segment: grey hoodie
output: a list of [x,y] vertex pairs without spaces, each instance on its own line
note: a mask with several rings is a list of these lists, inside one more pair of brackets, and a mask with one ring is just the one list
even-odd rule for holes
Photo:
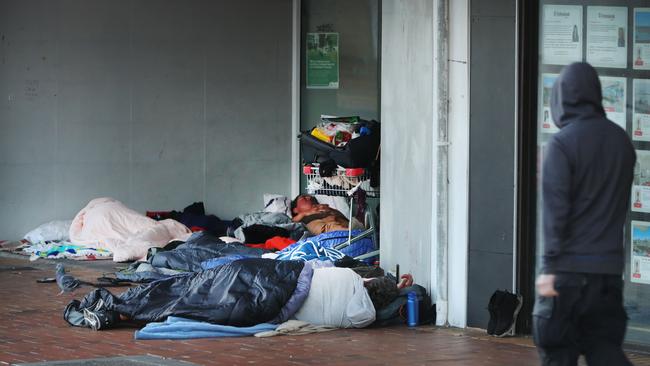
[[607,119],[603,108],[601,86],[595,69],[586,63],[574,63],[564,68],[554,85],[551,96],[551,111],[554,122],[561,129],[549,141],[546,147],[543,168],[543,205],[544,251],[542,269],[544,273],[567,272],[621,274],[623,270],[624,256],[623,230],[630,199],[630,193],[636,156],[633,146],[625,130]]

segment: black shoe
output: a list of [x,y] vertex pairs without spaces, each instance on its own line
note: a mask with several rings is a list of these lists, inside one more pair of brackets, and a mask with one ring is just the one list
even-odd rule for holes
[[119,315],[117,312],[106,309],[105,305],[102,299],[99,299],[94,305],[89,308],[83,309],[83,317],[86,325],[93,330],[97,331],[106,329],[114,327],[119,319]]
[[497,302],[496,315],[496,323],[493,334],[498,337],[501,337],[509,335],[513,335],[517,317],[523,303],[523,299],[521,295],[517,295],[506,291],[501,291],[501,301]]

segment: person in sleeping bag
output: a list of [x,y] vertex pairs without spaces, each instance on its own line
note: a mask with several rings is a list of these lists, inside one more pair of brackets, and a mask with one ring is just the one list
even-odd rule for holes
[[368,326],[375,320],[376,310],[384,306],[397,296],[396,283],[385,276],[366,281],[349,268],[315,266],[313,262],[293,261],[280,261],[258,258],[249,258],[239,260],[208,270],[171,277],[133,288],[117,296],[102,288],[95,289],[79,301],[74,299],[64,310],[64,318],[70,325],[100,330],[108,329],[125,322],[137,323],[160,322],[170,316],[182,317],[217,324],[245,327],[263,323],[279,324],[293,318],[319,325],[347,328]]

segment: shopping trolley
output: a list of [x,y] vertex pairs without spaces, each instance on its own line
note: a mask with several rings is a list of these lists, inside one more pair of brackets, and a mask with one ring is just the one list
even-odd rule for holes
[[[377,219],[373,212],[365,207],[364,224],[365,230],[359,234],[352,237],[352,221],[355,196],[360,194],[362,190],[370,198],[379,198],[380,193],[379,188],[371,186],[371,174],[367,169],[361,168],[344,168],[339,166],[327,177],[321,176],[320,165],[317,163],[303,165],[303,174],[305,175],[307,183],[306,190],[308,194],[317,194],[333,196],[349,197],[349,215],[348,240],[334,247],[334,249],[342,249],[360,240],[371,237],[376,249],[378,245]],[[377,249],[354,258],[358,260],[363,260],[374,257],[379,256],[379,250]]]

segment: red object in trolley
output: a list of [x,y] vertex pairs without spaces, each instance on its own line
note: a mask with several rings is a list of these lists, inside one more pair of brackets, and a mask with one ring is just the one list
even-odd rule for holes
[[346,168],[345,171],[345,175],[348,176],[353,177],[357,177],[363,175],[365,170],[363,169],[365,168]]
[[[338,171],[343,172],[344,170],[345,174],[344,175],[349,177],[358,177],[362,176],[365,172],[365,168],[341,168],[339,167]],[[308,175],[319,174],[319,167],[307,164],[303,166],[303,174]],[[338,175],[342,175],[344,174],[340,174]]]

